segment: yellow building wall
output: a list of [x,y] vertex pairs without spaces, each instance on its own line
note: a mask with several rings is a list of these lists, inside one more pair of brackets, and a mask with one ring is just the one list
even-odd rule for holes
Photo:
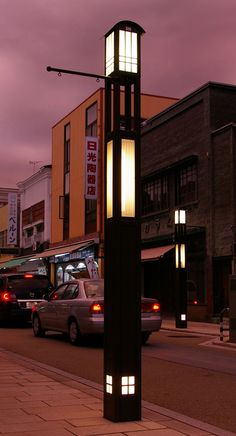
[[0,232],[1,232],[7,229],[8,225],[8,204],[5,204],[7,205],[1,207],[0,210]]
[[[64,172],[63,168],[64,162],[64,127],[67,123],[71,123],[71,133],[70,142],[71,146],[70,161],[70,223],[69,227],[70,231],[69,239],[85,236],[85,212],[84,189],[85,141],[86,109],[96,102],[98,106],[97,121],[98,142],[99,146],[98,177],[97,224],[97,232],[103,232],[103,198],[104,150],[104,102],[105,94],[104,89],[101,88],[93,94],[69,114],[61,120],[53,127],[52,138],[52,211],[51,234],[51,243],[56,243],[63,240],[63,220],[59,218],[59,196],[63,196],[63,186],[64,182],[63,177]],[[178,101],[177,99],[145,94],[141,94],[141,117],[146,119],[151,117]],[[124,112],[124,96],[122,92],[121,97],[121,113]]]
[[69,224],[70,233],[69,237],[72,239],[84,235],[85,230],[85,212],[84,189],[85,141],[86,109],[96,102],[98,105],[98,136],[100,140],[99,128],[101,124],[99,117],[101,113],[102,89],[99,89],[84,102],[53,127],[52,140],[52,211],[51,234],[51,243],[62,242],[63,234],[63,220],[59,218],[59,196],[63,196],[63,188],[64,182],[63,178],[64,170],[64,126],[69,122],[71,126],[70,145],[70,210],[70,226]]

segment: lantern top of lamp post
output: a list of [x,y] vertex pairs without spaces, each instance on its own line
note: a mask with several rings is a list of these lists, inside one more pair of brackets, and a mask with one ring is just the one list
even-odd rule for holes
[[134,31],[140,34],[141,35],[145,33],[144,29],[139,25],[136,23],[132,21],[126,20],[122,21],[120,21],[113,26],[105,35],[106,38],[110,33],[111,33],[116,30],[129,30]]

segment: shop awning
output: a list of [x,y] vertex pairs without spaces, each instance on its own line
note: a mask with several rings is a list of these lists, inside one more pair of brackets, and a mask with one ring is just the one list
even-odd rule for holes
[[68,245],[69,246],[61,246],[59,247],[46,250],[40,253],[35,254],[34,258],[43,258],[61,255],[71,253],[78,250],[82,249],[89,246],[94,243],[94,240],[90,240],[92,241],[85,241],[80,243]]
[[169,246],[155,247],[156,248],[145,249],[141,251],[141,261],[145,262],[146,261],[154,261],[159,259],[162,257],[169,251],[175,247],[175,245],[167,245]]
[[32,255],[31,256],[27,256],[15,258],[12,259],[2,263],[1,265],[0,263],[0,269],[5,268],[10,268],[14,267],[19,266],[25,263],[35,256]]

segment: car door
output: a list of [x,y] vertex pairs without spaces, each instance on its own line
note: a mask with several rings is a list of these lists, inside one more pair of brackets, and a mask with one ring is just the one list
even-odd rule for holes
[[72,306],[77,303],[76,302],[75,300],[78,296],[79,292],[77,283],[70,283],[67,287],[65,291],[62,296],[62,298],[60,301],[60,306],[58,305],[57,307],[58,311],[57,316],[58,328],[62,331],[67,332],[68,330],[68,320],[70,315],[72,311]]
[[66,288],[67,288],[67,284],[62,284],[51,293],[49,299],[40,310],[40,317],[41,323],[43,328],[48,329],[57,330],[58,320],[58,307],[60,307],[60,304],[61,300]]

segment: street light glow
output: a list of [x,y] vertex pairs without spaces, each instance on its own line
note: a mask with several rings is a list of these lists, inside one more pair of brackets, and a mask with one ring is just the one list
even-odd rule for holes
[[107,182],[106,186],[107,194],[107,218],[111,218],[113,215],[113,141],[109,141],[107,144]]
[[119,33],[119,69],[122,71],[137,73],[138,69],[137,43],[137,33],[128,31],[120,30]]
[[106,74],[107,76],[113,72],[114,70],[114,32],[112,32],[106,39]]
[[121,195],[121,215],[124,217],[135,217],[135,141],[133,140],[122,139],[121,150]]

